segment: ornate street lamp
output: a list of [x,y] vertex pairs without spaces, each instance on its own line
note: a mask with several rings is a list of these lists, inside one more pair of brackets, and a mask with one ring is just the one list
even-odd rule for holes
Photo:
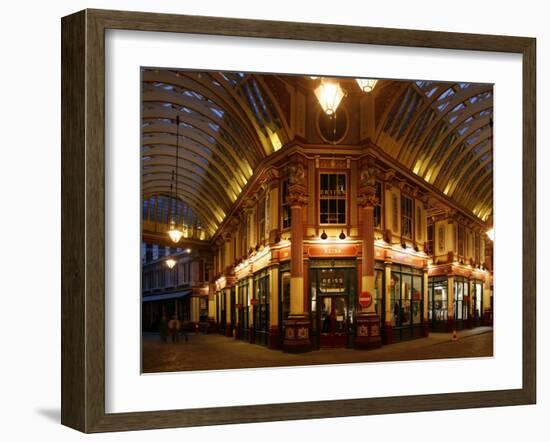
[[165,262],[168,268],[171,269],[177,264],[177,261],[173,258],[168,258]]
[[357,82],[359,86],[362,91],[367,93],[372,92],[376,85],[378,80],[368,79],[356,79]]
[[329,116],[334,114],[345,94],[338,81],[333,80],[321,79],[321,83],[314,91],[315,94],[324,112]]

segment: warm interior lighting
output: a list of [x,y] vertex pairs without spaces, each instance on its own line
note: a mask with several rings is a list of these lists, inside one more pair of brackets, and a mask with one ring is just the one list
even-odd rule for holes
[[378,80],[368,79],[356,79],[357,82],[362,91],[368,93],[372,91],[374,89],[376,85]]
[[488,237],[491,241],[494,241],[494,228],[490,228],[486,233]]
[[191,249],[189,248],[187,248],[186,251],[187,253],[191,253]]
[[336,111],[340,103],[344,96],[344,92],[340,85],[337,81],[329,80],[322,80],[320,85],[316,88],[314,92],[324,112],[328,115],[333,115]]
[[167,233],[172,241],[175,243],[178,243],[184,235],[183,231],[182,231],[177,228],[176,228],[175,224],[171,224],[171,226]]
[[168,268],[172,269],[176,264],[177,263],[175,259],[171,258],[170,258],[165,261]]
[[279,137],[277,133],[273,131],[268,127],[266,127],[269,137],[271,143],[274,151],[278,151],[282,146],[282,144]]

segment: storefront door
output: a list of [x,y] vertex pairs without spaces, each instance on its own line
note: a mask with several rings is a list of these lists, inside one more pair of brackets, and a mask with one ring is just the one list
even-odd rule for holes
[[347,339],[347,325],[348,321],[347,314],[348,310],[347,301],[347,296],[320,296],[320,305],[321,309],[318,318],[319,319],[318,330],[320,330],[320,334],[319,338],[321,347],[342,347],[346,345]]
[[321,259],[310,261],[310,296],[312,331],[312,339],[316,348],[331,347],[353,347],[354,331],[354,312],[356,300],[356,281],[357,275],[355,265],[355,260],[328,260]]

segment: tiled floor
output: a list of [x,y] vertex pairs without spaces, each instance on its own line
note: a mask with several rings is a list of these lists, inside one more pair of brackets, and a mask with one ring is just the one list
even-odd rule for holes
[[452,342],[450,334],[431,333],[429,337],[384,346],[379,349],[367,351],[341,348],[337,349],[325,349],[302,354],[290,354],[216,334],[189,334],[188,343],[182,338],[177,342],[162,343],[158,334],[143,334],[143,373],[175,371],[206,370],[303,365],[393,361],[466,357],[487,357],[493,355],[493,335],[492,328],[480,327],[475,329],[458,332],[458,340]]

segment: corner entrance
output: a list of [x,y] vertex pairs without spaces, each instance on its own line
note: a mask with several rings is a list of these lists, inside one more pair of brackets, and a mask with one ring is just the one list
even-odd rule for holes
[[354,322],[356,290],[356,275],[355,260],[310,260],[310,290],[312,337],[313,344],[317,348],[352,347],[354,334]]

